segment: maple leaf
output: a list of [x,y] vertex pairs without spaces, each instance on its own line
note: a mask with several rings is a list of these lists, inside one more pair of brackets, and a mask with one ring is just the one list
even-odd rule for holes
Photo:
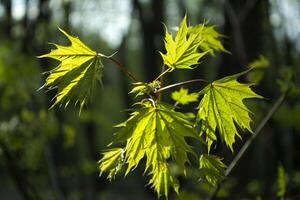
[[95,82],[97,81],[101,82],[101,79],[103,71],[103,66],[100,59],[102,55],[92,50],[77,38],[70,35],[63,30],[59,28],[60,31],[68,38],[71,43],[71,46],[63,46],[54,44],[56,48],[49,53],[44,55],[39,56],[39,58],[43,58],[47,57],[52,58],[59,61],[61,63],[56,68],[50,71],[50,74],[47,78],[44,87],[48,88],[49,90],[57,88],[57,93],[55,97],[55,101],[52,107],[58,104],[67,106],[70,101],[74,101],[76,105],[78,101],[80,105],[80,111],[90,98]]
[[221,43],[220,38],[222,35],[220,34],[216,31],[214,26],[207,26],[203,24],[198,25],[194,26],[188,28],[188,33],[189,35],[200,34],[199,39],[203,41],[199,44],[199,48],[203,51],[206,51],[213,55],[216,54],[213,52],[217,51],[228,52]]
[[225,177],[224,170],[225,172],[226,166],[219,157],[205,154],[202,154],[199,160],[200,165],[199,166],[201,177],[201,179],[205,179],[209,184],[213,186],[217,186]]
[[163,59],[165,64],[173,70],[174,69],[192,69],[192,65],[198,64],[199,59],[204,56],[206,52],[199,53],[197,50],[202,41],[200,36],[201,32],[200,32],[193,34],[188,35],[188,28],[186,20],[186,16],[185,16],[181,23],[181,24],[174,40],[172,36],[168,31],[166,27],[165,43],[165,47],[167,52],[166,54],[160,53]]
[[192,149],[185,140],[186,137],[190,137],[195,138],[203,142],[201,138],[197,133],[192,123],[188,121],[184,114],[174,111],[172,106],[162,103],[157,103],[156,105],[146,102],[143,107],[133,112],[131,117],[125,122],[117,126],[122,128],[117,132],[115,142],[126,142],[124,159],[127,166],[126,174],[138,166],[139,162],[146,156],[146,166],[145,171],[148,171],[152,178],[149,182],[158,194],[159,196],[163,194],[167,197],[170,185],[178,192],[178,181],[169,170],[168,161],[171,158],[179,165],[182,170],[185,170],[185,163],[189,163],[188,154],[195,154]]
[[198,107],[199,111],[197,116],[198,120],[202,122],[202,131],[206,133],[206,140],[208,144],[208,152],[210,149],[210,147],[213,141],[217,140],[216,133],[216,129],[217,127],[221,138],[226,144],[233,151],[232,145],[235,141],[235,136],[241,137],[240,136],[236,129],[235,123],[243,129],[247,129],[248,131],[253,132],[250,125],[251,121],[250,112],[242,100],[252,98],[264,98],[252,91],[250,87],[253,84],[244,84],[237,81],[237,78],[244,74],[250,70],[244,72],[230,76],[225,77],[214,82],[205,87],[200,93],[204,95]]
[[171,95],[172,99],[176,102],[176,105],[180,104],[185,105],[189,104],[189,103],[198,101],[199,94],[197,93],[188,93],[188,89],[180,88],[180,90],[178,91],[174,91]]

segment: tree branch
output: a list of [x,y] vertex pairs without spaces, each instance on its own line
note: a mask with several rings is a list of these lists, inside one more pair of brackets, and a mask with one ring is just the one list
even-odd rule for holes
[[112,57],[108,57],[108,59],[109,59],[115,64],[116,64],[117,67],[130,79],[132,80],[130,81],[137,82],[139,81],[124,67],[119,61]]
[[209,82],[203,79],[192,79],[194,80],[190,80],[186,81],[173,84],[163,87],[157,90],[155,93],[159,93],[165,90],[175,87],[185,85],[191,83],[200,82],[208,84]]

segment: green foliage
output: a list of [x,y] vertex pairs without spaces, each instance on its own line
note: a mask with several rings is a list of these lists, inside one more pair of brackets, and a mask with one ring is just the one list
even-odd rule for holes
[[232,146],[235,141],[236,136],[240,137],[240,136],[236,128],[235,123],[243,129],[247,129],[248,131],[252,132],[250,124],[251,123],[250,112],[242,100],[249,98],[263,98],[260,96],[253,92],[250,88],[251,84],[243,84],[237,81],[237,78],[249,71],[244,72],[240,73],[234,75],[225,77],[214,82],[205,87],[200,93],[200,94],[204,95],[198,107],[199,110],[198,115],[198,119],[201,123],[202,127],[202,131],[206,134],[206,140],[208,144],[208,152],[212,143],[217,140],[216,132],[216,128],[218,128],[221,140],[225,142],[228,147],[233,151],[233,147]]
[[286,178],[285,171],[282,165],[279,165],[277,169],[277,185],[278,183],[277,197],[284,197],[286,190]]
[[[26,55],[20,53],[16,59],[16,50],[15,44],[10,43],[1,41],[0,50],[0,113],[0,121],[3,114],[2,119],[8,120],[14,112],[19,112],[27,105],[33,102],[32,98],[36,93],[36,88],[38,88],[41,80],[40,76],[35,75],[41,73],[38,64],[35,59],[30,58]],[[38,99],[40,102],[43,98],[38,97]]]
[[227,52],[221,42],[219,38],[222,36],[216,31],[214,26],[208,26],[201,24],[203,25],[198,25],[190,27],[189,26],[188,33],[190,35],[199,34],[202,40],[202,41],[199,45],[199,49],[203,51],[204,52],[208,52],[213,55],[215,55],[215,52],[218,51]]
[[54,44],[56,48],[49,53],[38,57],[41,58],[48,57],[59,61],[61,63],[55,69],[51,70],[49,75],[44,86],[48,88],[49,90],[57,88],[57,93],[55,102],[52,107],[58,104],[66,106],[72,101],[80,104],[80,110],[86,104],[90,97],[95,83],[97,81],[101,82],[101,79],[103,71],[103,66],[100,58],[102,55],[98,54],[87,46],[77,38],[70,35],[61,29],[59,29],[69,40],[72,44],[69,46],[63,46]]
[[188,93],[188,89],[181,88],[179,91],[176,91],[171,94],[172,99],[176,102],[176,105],[180,104],[185,105],[186,105],[193,102],[197,102],[198,100],[199,94],[197,93]]
[[150,95],[154,94],[155,91],[159,88],[160,88],[161,84],[159,81],[156,80],[150,83],[138,82],[134,83],[134,88],[129,92],[135,94],[136,94],[136,98],[137,96],[146,95]]
[[198,60],[206,54],[206,52],[200,53],[197,51],[199,46],[202,42],[201,31],[197,32],[193,32],[193,34],[188,35],[188,28],[186,20],[186,16],[185,16],[178,31],[174,40],[171,34],[166,29],[165,42],[165,46],[167,53],[165,54],[161,53],[163,59],[165,64],[172,69],[192,69],[192,65],[198,64]]
[[[235,136],[240,136],[235,125],[252,133],[250,112],[243,101],[249,98],[262,98],[250,89],[251,84],[244,84],[237,81],[238,77],[249,72],[247,71],[220,79],[209,84],[198,93],[189,93],[188,89],[182,88],[178,91],[173,92],[171,96],[175,102],[174,106],[163,102],[161,93],[168,89],[189,83],[198,82],[208,84],[205,80],[199,79],[163,86],[163,76],[176,69],[192,69],[206,53],[213,54],[217,51],[226,52],[220,40],[220,35],[213,26],[199,25],[188,27],[186,17],[183,18],[175,38],[166,30],[165,42],[166,54],[161,53],[164,62],[163,71],[156,79],[148,83],[144,82],[135,82],[133,89],[129,92],[142,97],[142,100],[134,105],[139,107],[133,110],[129,118],[124,122],[116,126],[118,130],[113,141],[110,145],[124,145],[111,148],[105,152],[99,162],[100,174],[107,173],[110,181],[125,167],[125,175],[135,169],[141,162],[145,161],[145,172],[150,176],[149,183],[159,196],[168,196],[171,187],[177,194],[179,191],[179,183],[176,175],[181,174],[186,175],[187,165],[192,165],[189,159],[197,157],[200,163],[199,172],[202,178],[215,187],[224,177],[224,171],[226,167],[219,157],[206,154],[198,149],[192,147],[187,140],[193,140],[202,144],[201,150],[205,150],[209,153],[211,145],[217,139],[216,130],[218,130],[222,141],[233,150],[232,146],[235,141]],[[71,102],[79,102],[81,110],[91,96],[92,90],[96,81],[101,81],[103,70],[101,58],[107,58],[114,62],[122,72],[132,80],[137,79],[115,59],[95,52],[88,47],[77,38],[69,35],[61,29],[60,30],[71,42],[70,46],[54,45],[58,48],[41,57],[49,57],[60,61],[59,66],[51,71],[45,83],[47,89],[58,89],[54,106],[58,104],[66,106]],[[204,95],[199,105],[196,123],[194,113],[185,114],[181,112],[175,111],[176,105],[184,105],[194,102],[198,102],[200,95]],[[66,136],[72,145],[73,132],[66,129]],[[206,143],[200,136],[205,133]],[[93,165],[88,164],[87,170]],[[173,171],[175,167],[177,174]]]
[[[190,137],[202,141],[194,128],[192,123],[187,120],[184,114],[172,110],[172,106],[163,103],[153,104],[149,102],[145,102],[140,109],[132,113],[131,117],[125,122],[118,126],[122,128],[117,133],[115,142],[126,142],[125,150],[125,161],[127,165],[126,175],[127,174],[136,167],[143,158],[146,157],[146,166],[145,171],[148,171],[152,178],[149,182],[156,191],[160,197],[161,194],[168,196],[169,187],[172,186],[177,193],[178,191],[178,185],[177,180],[170,171],[168,161],[171,158],[180,166],[183,171],[185,170],[185,164],[189,163],[188,154],[195,154],[191,147],[185,142],[185,137]],[[107,160],[107,155],[102,158]],[[112,157],[112,162],[116,158]]]
[[206,180],[209,184],[215,187],[216,186],[225,178],[224,171],[225,173],[226,166],[219,157],[206,154],[202,154],[199,160],[200,164],[199,168],[201,173],[201,179],[202,179]]

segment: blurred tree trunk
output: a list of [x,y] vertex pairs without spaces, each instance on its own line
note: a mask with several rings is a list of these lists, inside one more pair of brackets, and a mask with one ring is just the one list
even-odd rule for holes
[[7,37],[10,38],[12,37],[12,28],[13,24],[12,15],[12,1],[10,0],[2,0],[2,2],[5,12],[4,29],[6,31],[4,31]]
[[70,28],[70,15],[72,7],[72,5],[71,1],[67,0],[69,1],[63,1],[64,18],[63,20],[64,28],[65,30],[69,30]]
[[[222,76],[234,73],[240,71],[240,69],[246,65],[248,61],[244,40],[242,33],[240,20],[238,17],[238,12],[243,8],[240,0],[223,0],[224,18],[225,20],[223,28],[223,34],[228,38],[224,45],[225,48],[233,54],[223,54],[222,62],[218,73]],[[253,33],[248,33],[251,34]]]
[[142,31],[142,38],[144,46],[143,51],[144,65],[147,81],[151,81],[157,76],[160,71],[158,70],[160,66],[158,65],[159,55],[158,50],[161,50],[162,46],[160,42],[163,37],[163,32],[164,32],[162,23],[164,14],[164,1],[162,0],[154,1],[150,1],[150,8],[150,13],[146,12],[143,7],[139,0],[133,0],[133,5],[134,9],[138,12],[138,15]]
[[[23,50],[29,52],[39,55],[41,55],[44,51],[43,45],[39,44],[37,40],[37,33],[40,39],[41,35],[43,37],[42,38],[46,39],[49,33],[49,31],[50,27],[48,26],[51,18],[51,11],[49,6],[50,0],[39,0],[38,3],[39,12],[36,18],[29,20],[28,17],[29,8],[28,7],[28,1],[26,1],[26,6],[25,13],[23,21],[23,24],[25,32],[23,39]],[[36,32],[39,31],[38,33]]]
[[[79,159],[82,160],[88,160],[96,163],[99,159],[99,149],[97,148],[96,131],[96,126],[94,121],[89,121],[85,126],[85,132],[84,136],[86,139],[83,145],[85,145],[85,148],[87,148],[86,156],[85,154],[80,154],[83,155],[85,156]],[[85,194],[81,197],[88,200],[90,200],[96,199],[96,188],[100,185],[99,180],[97,176],[93,173],[86,175],[83,178],[84,183],[80,189],[81,191],[82,189],[83,194]]]

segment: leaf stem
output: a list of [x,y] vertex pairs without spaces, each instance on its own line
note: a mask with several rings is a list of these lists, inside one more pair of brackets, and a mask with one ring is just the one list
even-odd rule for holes
[[[168,68],[166,71],[165,68],[165,64],[162,66],[161,73],[155,80],[158,80],[158,78],[162,88],[163,84],[164,79],[163,81],[163,75],[167,73],[168,72],[169,72]],[[157,99],[160,101],[162,97],[162,93],[160,92],[158,93],[157,94]]]
[[253,141],[261,131],[266,124],[270,119],[279,107],[285,98],[286,94],[284,92],[278,99],[272,107],[268,113],[265,117],[260,123],[255,131],[252,135],[245,143],[239,151],[238,153],[230,164],[225,172],[225,179],[222,180],[218,186],[217,186],[208,199],[209,200],[210,200],[214,199],[224,183],[226,179],[232,171],[239,161],[244,154],[247,150]]
[[163,69],[160,75],[156,78],[153,80],[155,81],[159,79],[162,80],[162,76],[171,71],[169,67],[167,70],[164,70],[165,67],[163,65],[162,69]]
[[135,76],[130,73],[123,64],[119,62],[119,61],[112,57],[106,57],[109,59],[125,74],[132,82],[138,82],[137,78],[135,78]]
[[163,91],[171,88],[180,86],[188,84],[198,82],[200,82],[208,84],[210,83],[206,80],[202,79],[193,79],[191,80],[186,81],[173,84],[163,87],[157,90],[155,93],[159,93]]

